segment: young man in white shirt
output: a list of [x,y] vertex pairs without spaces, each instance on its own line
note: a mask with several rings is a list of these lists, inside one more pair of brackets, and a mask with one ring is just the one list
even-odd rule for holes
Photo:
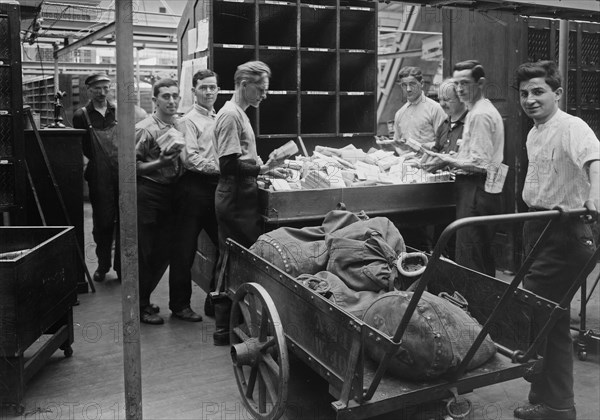
[[[522,195],[530,211],[547,210],[557,207],[565,209],[576,209],[584,206],[597,216],[597,210],[600,206],[600,148],[598,139],[590,127],[580,118],[568,114],[559,109],[558,104],[563,92],[560,75],[554,62],[523,63],[516,71],[516,81],[519,88],[520,102],[524,111],[535,123],[529,133],[526,142],[529,164]],[[576,420],[573,386],[573,350],[570,332],[570,311],[566,310],[549,332],[539,351],[543,357],[543,367],[541,373],[532,377],[528,405],[514,409],[515,417],[528,420],[555,419],[564,420]],[[540,296],[559,302],[572,285],[581,269],[593,254],[595,249],[592,229],[583,219],[555,221],[555,228],[550,234],[524,279],[523,286]],[[544,229],[547,221],[529,221],[524,224],[523,233],[524,252],[529,253]],[[548,320],[535,319],[538,329]]]
[[[186,170],[179,180],[175,189],[175,219],[174,238],[169,275],[169,306],[174,318],[196,323],[202,320],[202,316],[191,309],[192,286],[191,281],[191,270],[196,254],[199,233],[204,230],[214,245],[218,248],[218,234],[215,210],[215,192],[219,177],[219,170],[214,147],[215,102],[219,91],[217,74],[208,69],[204,69],[194,73],[192,91],[196,100],[193,108],[176,123],[177,128],[184,133],[186,145],[181,154],[181,159]],[[212,316],[209,303],[205,308],[206,315]],[[211,281],[211,287],[214,282],[214,277]]]
[[[456,218],[492,215],[503,212],[502,193],[493,193],[485,191],[485,182],[488,169],[499,166],[503,161],[504,138],[504,129],[502,117],[494,106],[483,94],[486,83],[484,67],[477,60],[468,60],[454,65],[453,79],[459,99],[466,104],[468,111],[465,121],[461,145],[456,155],[440,154],[435,155],[449,164],[456,171]],[[492,243],[496,230],[496,226],[484,225],[458,229],[456,236],[456,262],[490,276],[495,276],[495,264],[492,249]]]

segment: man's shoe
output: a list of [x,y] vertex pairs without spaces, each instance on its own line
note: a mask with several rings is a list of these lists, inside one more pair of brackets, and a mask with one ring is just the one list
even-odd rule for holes
[[230,340],[229,335],[230,331],[227,329],[217,329],[213,334],[213,341],[215,346],[226,346],[230,344]]
[[207,294],[204,305],[204,311],[205,315],[209,317],[213,317],[215,316],[215,312],[213,303],[212,298],[210,294]]
[[140,313],[140,321],[143,323],[154,325],[160,325],[164,323],[164,321],[161,317],[154,313],[150,313],[149,311],[145,310]]
[[194,312],[191,308],[187,307],[180,311],[174,312],[172,314],[173,317],[183,320],[191,322],[198,322],[202,321],[202,316]]
[[533,391],[530,391],[528,395],[528,400],[530,404],[534,405],[543,403],[543,399],[541,395]]
[[523,407],[519,407],[514,410],[514,417],[526,420],[576,420],[576,413],[575,406],[567,409],[554,409],[545,404],[541,403],[539,404],[531,404]]
[[96,270],[93,275],[93,280],[96,282],[103,282],[105,279],[106,273],[101,272],[97,270]]
[[151,302],[147,308],[147,311],[151,313],[156,314],[160,312],[160,307],[157,305],[152,303]]

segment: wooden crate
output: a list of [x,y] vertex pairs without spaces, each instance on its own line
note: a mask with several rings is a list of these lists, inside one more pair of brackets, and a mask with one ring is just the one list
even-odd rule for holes
[[[0,227],[0,254],[22,250],[28,250],[25,254],[9,259],[0,259],[0,379],[0,403],[20,404],[24,394],[25,384],[55,351],[60,347],[68,357],[72,354],[73,330],[72,307],[77,301],[76,289],[77,285],[76,273],[77,261],[74,227]],[[51,335],[31,357],[24,357],[24,352],[44,334]]]
[[434,183],[423,183],[392,185],[386,185],[308,190],[279,191],[259,190],[260,205],[267,224],[283,224],[296,222],[320,220],[331,210],[335,209],[338,203],[343,203],[348,211],[357,212],[364,211],[369,217],[380,216],[393,216],[426,210],[441,209],[448,209],[454,206],[454,182],[438,182]]

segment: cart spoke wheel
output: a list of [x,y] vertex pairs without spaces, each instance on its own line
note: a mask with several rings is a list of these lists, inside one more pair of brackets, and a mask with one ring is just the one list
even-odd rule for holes
[[281,320],[273,302],[267,291],[260,285],[256,283],[245,283],[240,286],[233,300],[230,329],[231,353],[236,380],[244,404],[249,413],[253,418],[266,420],[277,419],[284,413],[288,397],[289,365],[288,355]]

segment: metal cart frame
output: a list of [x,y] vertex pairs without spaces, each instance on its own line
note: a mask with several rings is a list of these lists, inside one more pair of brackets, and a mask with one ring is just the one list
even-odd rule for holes
[[[583,281],[582,274],[597,261],[600,249],[592,256],[560,303],[552,302],[519,287],[554,222],[565,217],[579,217],[590,214],[584,209],[566,212],[556,210],[517,214],[466,218],[455,221],[442,233],[405,313],[393,337],[387,336],[296,281],[286,273],[232,240],[228,240],[223,270],[220,274],[217,291],[230,297],[233,301],[230,326],[231,354],[236,381],[245,406],[256,419],[277,419],[285,412],[288,395],[289,367],[288,350],[294,354],[329,383],[329,392],[337,400],[331,403],[338,419],[360,419],[391,412],[421,403],[449,398],[448,411],[455,418],[465,417],[468,412],[456,413],[450,404],[458,405],[458,395],[470,392],[474,389],[514,379],[537,371],[541,366],[536,350],[558,317],[568,309],[570,301]],[[470,303],[469,311],[482,325],[482,329],[456,371],[450,375],[427,383],[410,382],[385,374],[391,359],[398,349],[411,317],[426,287],[432,293],[459,291]],[[516,223],[534,219],[550,221],[538,241],[511,282],[507,283],[466,268],[440,257],[453,233],[461,227],[489,224]],[[467,372],[466,368],[488,333],[496,343],[498,353],[482,367]],[[548,321],[532,341],[530,327],[534,309],[536,314],[547,317]],[[377,364],[366,356],[366,344],[375,344],[384,349],[385,355]]]

